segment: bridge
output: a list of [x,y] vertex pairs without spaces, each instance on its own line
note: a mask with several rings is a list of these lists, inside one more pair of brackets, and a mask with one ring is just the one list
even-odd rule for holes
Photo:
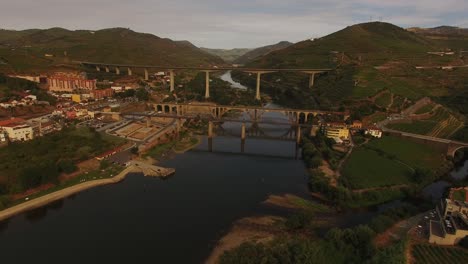
[[100,62],[78,61],[73,62],[86,67],[95,67],[97,71],[105,70],[106,72],[110,72],[112,68],[118,76],[121,72],[120,68],[126,68],[129,76],[133,75],[133,69],[142,69],[144,72],[144,80],[149,80],[149,69],[158,70],[168,70],[170,75],[170,92],[173,92],[175,88],[174,72],[177,70],[193,70],[205,72],[205,97],[206,99],[210,97],[210,72],[236,70],[251,73],[257,75],[256,88],[256,92],[255,99],[260,100],[261,75],[264,74],[276,72],[301,72],[309,75],[309,89],[314,85],[315,75],[325,72],[332,71],[332,69],[326,68],[322,69],[304,68],[272,68],[268,69],[262,68],[250,68],[227,66],[197,67],[173,66],[142,65],[128,64],[116,64]]
[[264,113],[280,113],[287,117],[291,123],[298,123],[303,117],[303,123],[307,123],[309,119],[316,116],[335,115],[342,116],[344,120],[348,119],[350,115],[349,112],[328,111],[304,109],[273,108],[265,108],[258,106],[231,106],[211,104],[198,104],[184,103],[180,104],[174,103],[155,103],[153,106],[154,110],[163,114],[173,115],[175,117],[183,117],[192,114],[205,114],[210,116],[215,119],[220,119],[227,113],[231,111],[236,112],[240,112],[249,114],[252,120],[258,121]]

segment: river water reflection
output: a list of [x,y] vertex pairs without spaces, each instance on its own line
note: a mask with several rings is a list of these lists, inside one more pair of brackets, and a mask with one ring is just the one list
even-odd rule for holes
[[271,209],[261,204],[270,194],[291,193],[301,195],[306,195],[306,173],[302,160],[294,160],[295,142],[247,139],[244,154],[240,154],[240,138],[216,137],[213,141],[213,152],[208,152],[207,139],[195,150],[163,161],[161,165],[176,168],[176,174],[167,180],[145,177],[138,174],[130,175],[123,183],[95,188],[81,193],[52,208],[39,210],[33,214],[24,214],[10,219],[0,232],[0,249],[4,263],[83,263],[90,262],[123,263],[200,263],[205,259],[216,242],[229,228],[233,221],[245,216],[267,213]]

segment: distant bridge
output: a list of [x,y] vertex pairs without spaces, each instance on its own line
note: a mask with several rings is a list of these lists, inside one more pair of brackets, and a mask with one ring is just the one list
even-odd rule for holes
[[174,91],[175,87],[174,72],[176,70],[195,70],[205,72],[206,76],[205,85],[205,98],[210,98],[210,78],[209,76],[210,72],[234,70],[257,74],[256,91],[255,99],[260,100],[260,91],[261,75],[274,72],[300,72],[309,74],[309,88],[314,85],[315,75],[324,72],[332,71],[334,69],[326,68],[251,68],[227,66],[198,67],[180,66],[167,66],[147,65],[125,64],[117,64],[101,62],[77,61],[73,62],[89,67],[95,67],[97,71],[101,71],[102,68],[107,72],[111,72],[111,68],[115,70],[115,73],[119,75],[121,72],[120,68],[126,68],[129,76],[133,74],[133,69],[143,69],[144,73],[144,79],[149,81],[149,69],[164,70],[168,70],[170,74],[170,92]]

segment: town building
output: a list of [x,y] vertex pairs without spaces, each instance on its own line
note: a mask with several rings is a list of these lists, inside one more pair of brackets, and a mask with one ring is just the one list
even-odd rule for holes
[[436,207],[436,212],[437,216],[436,220],[431,220],[429,224],[429,229],[430,233],[429,238],[430,243],[441,245],[455,245],[462,239],[468,236],[468,201],[455,200],[450,198],[439,201],[441,202]]
[[354,120],[352,124],[351,123],[351,128],[357,130],[358,130],[362,129],[363,125],[362,121],[358,120]]
[[346,124],[344,123],[327,123],[322,127],[322,131],[326,136],[326,137],[334,139],[337,142],[341,142],[344,140],[349,140],[350,135],[349,130]]
[[99,89],[91,91],[91,95],[95,100],[104,99],[102,98],[112,97],[114,94],[114,90],[112,88],[108,88],[106,89]]
[[77,103],[81,103],[82,99],[82,98],[81,94],[72,94],[71,99],[72,101]]
[[374,127],[370,127],[366,129],[365,132],[366,135],[371,135],[373,137],[377,138],[381,138],[383,134],[383,132],[380,128]]
[[8,140],[13,142],[16,141],[23,141],[32,140],[34,137],[33,130],[31,126],[27,124],[26,123],[24,119],[18,118],[13,118],[6,120],[0,121],[0,130],[4,131],[8,138]]
[[48,78],[47,83],[50,91],[57,92],[71,92],[75,90],[92,90],[96,89],[97,80],[89,80],[80,78],[60,77],[50,77],[52,78]]

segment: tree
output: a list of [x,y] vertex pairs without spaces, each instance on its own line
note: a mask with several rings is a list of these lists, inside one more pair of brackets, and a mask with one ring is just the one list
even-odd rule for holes
[[60,160],[57,164],[59,172],[63,172],[68,174],[76,171],[77,170],[77,166],[70,160],[68,159],[64,159],[66,160]]
[[104,161],[103,159],[100,163],[100,168],[101,170],[106,169],[111,165],[110,161],[104,159]]
[[140,101],[148,101],[149,99],[149,93],[145,90],[147,89],[141,88],[136,90],[135,95],[138,99]]

